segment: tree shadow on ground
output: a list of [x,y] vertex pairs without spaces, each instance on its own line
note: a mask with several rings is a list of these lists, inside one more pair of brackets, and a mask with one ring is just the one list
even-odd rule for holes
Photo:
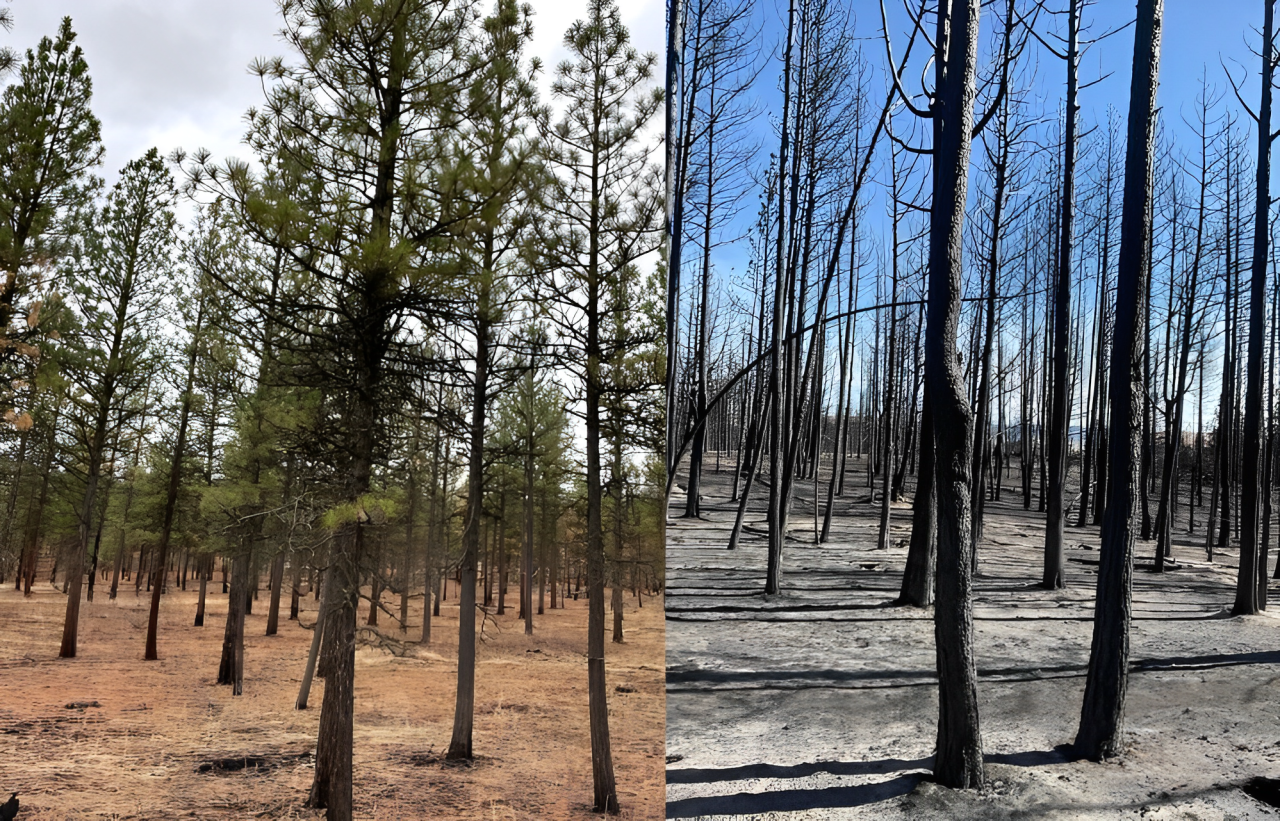
[[1083,760],[1071,744],[1061,744],[1050,750],[1027,751],[1012,753],[984,754],[984,762],[990,764],[1002,764],[1010,766],[1027,767],[1040,767]]
[[1136,672],[1152,670],[1203,669],[1253,664],[1280,664],[1280,651],[1256,651],[1226,654],[1208,654],[1192,656],[1139,659],[1133,661],[1131,667]]
[[[759,792],[740,792],[728,795],[701,796],[667,802],[667,818],[694,818],[702,816],[849,808],[863,806],[907,795],[922,781],[929,779],[933,761],[933,756],[911,760],[889,759],[849,762],[831,761],[809,762],[793,765],[754,764],[723,768],[668,768],[667,784],[709,784],[756,779],[791,779],[823,774],[842,776],[899,773],[888,780],[865,784],[813,789],[788,789]],[[1037,767],[1071,762],[1079,759],[1071,746],[1063,744],[1053,749],[984,755],[985,762],[1025,767]]]
[[[925,669],[837,670],[833,669],[736,671],[669,668],[666,673],[666,683],[669,690],[675,685],[685,685],[687,689],[696,689],[696,685],[721,685],[721,689],[731,689],[731,684],[749,688],[770,689],[770,684],[788,689],[798,689],[798,683],[807,682],[818,688],[842,686],[846,689],[859,689],[853,682],[872,682],[864,686],[881,688],[931,685],[936,683],[936,671]],[[1130,670],[1135,673],[1176,670],[1199,670],[1242,665],[1267,664],[1280,664],[1280,650],[1192,656],[1141,658],[1130,660]],[[1023,667],[984,667],[977,670],[979,678],[1009,682],[1037,681],[1052,678],[1085,676],[1088,665],[1078,663]]]
[[792,812],[817,809],[853,808],[875,803],[909,794],[926,775],[918,773],[898,776],[885,782],[818,789],[795,789],[756,793],[738,793],[731,795],[697,797],[667,802],[666,815],[668,819],[693,818],[714,815],[740,815],[770,812]]
[[932,756],[913,760],[892,759],[852,762],[825,761],[788,765],[775,765],[762,763],[723,768],[667,768],[667,784],[693,784],[768,778],[777,779],[808,777],[820,773],[835,775],[863,775],[932,768]]

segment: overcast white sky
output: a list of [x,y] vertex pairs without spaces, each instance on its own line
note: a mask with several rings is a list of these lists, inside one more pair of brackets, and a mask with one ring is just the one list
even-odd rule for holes
[[[102,173],[110,182],[124,164],[154,145],[164,156],[178,146],[189,151],[204,146],[219,160],[232,156],[248,157],[248,150],[239,143],[244,131],[243,113],[263,99],[260,85],[246,70],[252,58],[289,54],[277,36],[279,17],[274,0],[74,0],[13,0],[14,29],[0,35],[0,40],[22,54],[44,35],[54,36],[62,17],[70,15],[94,82],[93,109],[101,121],[106,152]],[[585,14],[587,0],[533,0],[535,37],[530,54],[541,58],[544,65],[544,93],[555,65],[566,56],[561,42],[568,25]],[[665,11],[662,0],[622,0],[619,5],[635,46],[662,55]],[[494,4],[480,0],[486,13]]]

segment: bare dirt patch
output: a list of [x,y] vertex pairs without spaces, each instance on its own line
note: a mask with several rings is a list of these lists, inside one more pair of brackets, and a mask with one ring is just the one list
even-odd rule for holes
[[[1020,497],[989,505],[974,603],[982,724],[990,784],[984,792],[947,790],[928,781],[937,719],[932,612],[890,606],[898,592],[910,528],[909,502],[893,505],[891,548],[877,550],[878,505],[870,504],[863,472],[852,473],[826,545],[813,545],[813,483],[798,485],[791,537],[784,554],[784,595],[765,598],[764,488],[753,502],[739,551],[725,550],[736,507],[725,503],[732,474],[705,475],[704,519],[678,519],[685,500],[675,493],[668,535],[668,818],[837,819],[1197,819],[1209,821],[1280,818],[1253,779],[1280,777],[1280,630],[1274,597],[1269,614],[1235,619],[1223,611],[1233,600],[1237,550],[1220,551],[1213,564],[1205,560],[1203,526],[1194,541],[1179,532],[1173,551],[1179,569],[1162,574],[1134,572],[1131,674],[1126,716],[1129,751],[1116,761],[1099,764],[1074,759],[1068,746],[1077,727],[1091,636],[1098,528],[1068,528],[1067,589],[1048,592],[1038,587],[1043,558],[1043,513],[1022,511]],[[1149,564],[1154,544],[1138,542],[1139,562]]]
[[[266,590],[247,620],[245,694],[238,698],[215,683],[227,597],[211,594],[205,628],[193,628],[196,593],[175,591],[163,598],[159,662],[143,662],[147,598],[135,598],[131,584],[111,603],[103,590],[82,608],[79,658],[57,660],[65,597],[43,581],[28,600],[6,585],[0,593],[0,792],[19,791],[24,821],[44,819],[317,818],[302,807],[310,785],[323,682],[317,678],[307,712],[293,709],[312,632],[282,618],[280,636],[265,637]],[[403,658],[369,645],[356,652],[355,814],[358,819],[590,819],[592,799],[586,687],[586,601],[535,618],[535,636],[527,639],[514,611],[487,623],[479,654],[474,745],[479,758],[470,766],[447,766],[441,759],[450,737],[455,693],[458,610],[453,587],[427,647],[411,644]],[[661,599],[647,599],[642,610],[626,595],[627,643],[607,646],[614,761],[624,819],[662,818],[664,750],[663,635]],[[384,613],[380,632],[392,639],[419,637],[422,598],[412,602],[407,636]],[[315,600],[304,598],[301,623],[315,623]]]

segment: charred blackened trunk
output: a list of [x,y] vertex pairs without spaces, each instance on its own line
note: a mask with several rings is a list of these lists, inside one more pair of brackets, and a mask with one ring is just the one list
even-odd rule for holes
[[1124,183],[1121,241],[1118,270],[1114,335],[1108,391],[1111,409],[1108,454],[1110,480],[1102,529],[1092,645],[1080,722],[1075,742],[1078,752],[1094,760],[1114,756],[1122,749],[1122,722],[1127,684],[1134,538],[1134,508],[1139,488],[1138,445],[1144,387],[1140,382],[1146,341],[1140,333],[1142,308],[1146,297],[1152,214],[1151,187],[1163,0],[1140,0],[1137,10]]
[[1266,564],[1259,562],[1261,460],[1263,449],[1261,434],[1262,416],[1263,365],[1265,341],[1267,263],[1270,223],[1270,149],[1274,136],[1271,132],[1272,86],[1275,61],[1273,41],[1274,27],[1274,0],[1263,0],[1264,12],[1261,101],[1258,113],[1258,147],[1256,167],[1255,217],[1250,286],[1250,311],[1243,438],[1241,453],[1241,488],[1240,557],[1235,601],[1231,612],[1237,615],[1258,613],[1266,601],[1259,602],[1259,579],[1266,579]]
[[937,517],[937,569],[935,577],[935,640],[939,686],[939,718],[933,777],[944,786],[975,789],[985,783],[976,686],[971,595],[971,507],[972,417],[956,346],[962,284],[963,226],[974,115],[975,76],[980,0],[944,0],[937,15],[936,93],[933,104],[933,193],[929,237],[929,268],[925,346],[926,385],[935,419],[947,419],[947,425],[934,424],[934,481]]

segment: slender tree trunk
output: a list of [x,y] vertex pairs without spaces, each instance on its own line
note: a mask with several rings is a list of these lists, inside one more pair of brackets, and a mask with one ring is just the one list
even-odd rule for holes
[[535,529],[534,502],[534,477],[533,448],[531,442],[524,459],[524,533],[520,579],[521,597],[521,609],[524,619],[524,634],[533,635],[532,583],[533,577]]
[[[486,278],[482,281],[477,303],[475,372],[473,382],[468,473],[466,518],[464,523],[460,594],[458,679],[452,736],[446,755],[449,760],[469,760],[473,757],[472,742],[474,711],[476,654],[475,599],[477,561],[481,549],[480,520],[483,513],[484,459],[484,439],[491,339],[490,298],[490,281]],[[492,271],[492,234],[486,240],[486,271]]]
[[784,100],[778,168],[778,225],[774,265],[774,300],[772,308],[772,346],[770,358],[770,408],[769,412],[770,490],[768,505],[768,547],[765,594],[778,594],[781,590],[781,565],[786,516],[783,486],[783,436],[784,432],[783,405],[785,319],[787,274],[784,263],[785,257],[787,214],[784,207],[790,147],[792,76],[792,58],[796,26],[796,0],[789,0],[788,20],[784,61]]
[[936,558],[936,501],[934,479],[934,438],[930,394],[926,391],[923,401],[920,427],[921,455],[913,508],[912,528],[902,585],[897,603],[921,608],[930,606],[934,600],[934,577]]
[[283,586],[285,557],[285,552],[281,549],[273,559],[270,578],[271,593],[265,635],[270,636],[277,635],[280,609],[281,591]]
[[[188,353],[187,371],[177,434],[170,466],[160,537],[156,553],[157,579],[153,584],[144,660],[158,660],[157,639],[160,599],[177,501],[181,481],[183,460],[193,397],[193,390],[199,342],[203,323],[206,296],[202,292],[198,304],[194,330]],[[240,687],[238,676],[235,693],[239,694]]]
[[105,440],[109,406],[104,402],[98,409],[96,425],[91,440],[87,471],[88,477],[79,512],[78,537],[67,564],[68,597],[64,622],[64,627],[59,656],[63,658],[75,658],[77,649],[78,624],[85,558],[90,538],[91,521],[95,507],[97,489],[99,482],[102,456]]
[[1064,493],[1066,478],[1070,395],[1068,381],[1075,205],[1076,124],[1078,105],[1078,38],[1080,23],[1080,0],[1070,0],[1068,13],[1067,86],[1060,221],[1061,225],[1055,300],[1053,376],[1049,395],[1052,404],[1048,434],[1048,493],[1044,564],[1041,585],[1050,590],[1064,587],[1065,556],[1064,551]]
[[[325,599],[328,592],[322,590],[317,611],[317,616],[313,631],[313,635],[304,670],[297,699],[294,708],[301,711],[307,709],[311,686],[316,667],[326,619]],[[330,577],[325,573],[325,580]]]
[[1265,562],[1259,562],[1261,458],[1263,449],[1261,440],[1263,372],[1266,313],[1267,263],[1270,223],[1270,148],[1274,137],[1271,132],[1272,86],[1274,69],[1274,0],[1263,0],[1264,12],[1261,88],[1261,101],[1258,112],[1258,144],[1256,170],[1254,234],[1250,286],[1250,314],[1242,459],[1240,557],[1235,600],[1231,613],[1238,615],[1258,613],[1264,603],[1259,601],[1259,578],[1265,585],[1266,575]]

